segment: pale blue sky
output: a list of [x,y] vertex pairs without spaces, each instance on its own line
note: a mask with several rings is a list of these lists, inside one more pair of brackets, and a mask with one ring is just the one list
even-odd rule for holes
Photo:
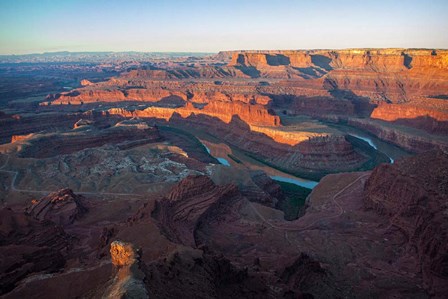
[[0,54],[18,54],[51,51],[171,51],[214,52],[222,50],[251,49],[301,49],[324,48],[381,47],[448,48],[448,0],[375,0],[340,0],[336,1],[310,0],[269,0],[238,0],[220,1],[206,0],[180,1],[168,0],[150,1],[136,0],[132,1],[104,0],[0,0]]

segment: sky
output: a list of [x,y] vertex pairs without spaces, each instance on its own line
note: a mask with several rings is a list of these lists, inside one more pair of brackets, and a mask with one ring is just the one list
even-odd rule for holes
[[231,0],[227,1],[211,0],[120,0],[0,0],[0,54],[19,54],[61,51],[131,51],[154,52],[217,52],[221,50],[319,49],[364,48],[448,48],[448,0],[306,0]]

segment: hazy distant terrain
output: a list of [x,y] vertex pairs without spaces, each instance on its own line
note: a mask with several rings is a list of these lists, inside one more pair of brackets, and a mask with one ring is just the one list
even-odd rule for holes
[[184,57],[199,57],[214,54],[212,53],[180,52],[103,52],[71,52],[66,51],[62,52],[53,52],[18,55],[0,55],[0,64],[9,63],[22,63],[27,62],[32,63],[47,63],[70,62],[78,62],[87,63],[91,62],[98,63],[128,61],[146,61],[154,59],[160,59]]

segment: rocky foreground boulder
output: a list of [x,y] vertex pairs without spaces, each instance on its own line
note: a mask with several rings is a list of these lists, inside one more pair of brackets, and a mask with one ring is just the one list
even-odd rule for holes
[[144,273],[140,270],[140,252],[130,243],[119,241],[113,241],[110,246],[110,252],[112,263],[114,266],[114,276],[106,290],[102,298],[149,298],[148,293],[144,285],[143,280],[145,277]]

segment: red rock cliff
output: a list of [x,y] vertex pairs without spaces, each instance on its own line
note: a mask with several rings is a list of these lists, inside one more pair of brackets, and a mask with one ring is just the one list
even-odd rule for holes
[[175,112],[185,118],[193,114],[200,115],[204,115],[216,117],[226,123],[230,123],[234,115],[236,115],[249,124],[265,126],[280,126],[280,118],[264,106],[255,104],[255,105],[246,104],[237,101],[233,102],[214,101],[207,104],[203,109],[195,108],[190,102],[184,107],[179,108],[151,107],[141,110],[130,111],[120,108],[109,109],[108,113],[112,115],[120,115],[126,117],[132,117],[136,116],[146,118],[159,118],[169,120]]
[[421,103],[420,105],[410,104],[381,104],[372,111],[371,118],[379,119],[391,122],[396,122],[422,129],[432,133],[448,134],[448,109],[443,107],[439,108]]
[[[258,75],[253,71],[251,72],[259,77],[278,78],[301,80],[302,86],[313,85],[312,89],[316,90],[320,88],[342,90],[349,90],[360,96],[370,97],[375,100],[383,100],[387,99],[395,102],[408,101],[416,96],[439,95],[445,94],[448,89],[448,51],[444,50],[379,49],[348,49],[346,50],[314,50],[292,51],[240,51],[234,52],[229,66],[234,66],[242,68],[254,68],[260,71]],[[311,79],[306,85],[302,78]],[[326,82],[331,82],[331,86],[321,85]]]

